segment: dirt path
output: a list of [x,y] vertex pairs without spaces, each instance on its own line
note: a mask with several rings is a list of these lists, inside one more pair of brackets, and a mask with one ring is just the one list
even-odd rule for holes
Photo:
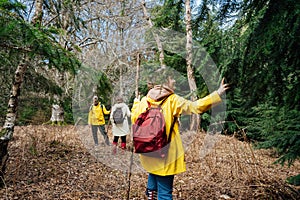
[[[81,127],[80,131],[72,126],[55,127],[51,126],[25,126],[15,128],[14,140],[10,144],[9,150],[10,156],[5,178],[6,187],[0,190],[0,199],[52,199],[126,199],[128,190],[128,174],[130,155],[129,151],[124,153],[120,152],[112,157],[110,147],[104,146],[94,147],[90,133],[87,127]],[[296,199],[300,199],[299,188],[293,187],[285,183],[285,178],[299,173],[300,165],[298,161],[290,168],[273,165],[275,158],[270,151],[262,150],[253,150],[247,143],[243,143],[233,138],[219,135],[210,137],[200,132],[197,137],[191,136],[183,138],[190,142],[186,147],[187,172],[175,176],[174,189],[174,199]],[[131,179],[130,199],[140,200],[145,198],[144,194],[147,176],[139,164],[138,159],[135,155]]]

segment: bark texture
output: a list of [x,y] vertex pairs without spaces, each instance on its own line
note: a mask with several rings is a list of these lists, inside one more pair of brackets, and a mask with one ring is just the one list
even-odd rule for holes
[[[5,186],[4,177],[6,166],[6,161],[8,160],[9,156],[7,147],[9,143],[13,136],[16,119],[17,113],[18,103],[18,99],[20,95],[21,90],[21,86],[24,80],[25,73],[28,67],[29,61],[29,57],[25,54],[19,64],[15,73],[12,87],[9,100],[8,105],[7,113],[4,125],[0,135],[1,136],[0,141],[0,161],[1,167],[0,165],[1,170],[0,175],[1,178],[0,183],[0,187]],[[35,5],[35,12],[31,22],[34,26],[41,25],[42,18],[43,14],[42,10],[43,4],[43,0],[36,0]]]
[[[192,93],[191,100],[194,101],[198,98],[197,97],[195,93],[193,92],[197,90],[197,88],[194,74],[194,70],[192,64],[192,34],[191,17],[191,13],[190,0],[186,0],[185,2],[186,14],[186,32],[187,36],[186,47],[187,54],[186,58],[187,68],[187,74],[189,86]],[[190,130],[196,130],[199,128],[200,122],[200,116],[196,114],[193,114],[191,117]]]

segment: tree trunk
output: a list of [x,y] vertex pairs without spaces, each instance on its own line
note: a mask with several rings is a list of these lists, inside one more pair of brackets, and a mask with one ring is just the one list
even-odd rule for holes
[[25,57],[19,65],[16,70],[13,83],[9,100],[8,105],[7,113],[5,121],[3,128],[1,132],[0,145],[1,153],[0,151],[1,167],[1,174],[0,172],[1,180],[0,184],[2,188],[3,186],[4,182],[4,175],[6,166],[6,162],[9,156],[7,148],[8,144],[11,139],[13,135],[14,129],[17,113],[18,103],[18,99],[20,95],[21,85],[24,79],[24,77],[27,67],[27,63],[26,54]]
[[135,97],[138,98],[139,96],[139,84],[140,68],[140,53],[137,53],[137,60],[136,71],[135,84],[136,82],[135,89]]
[[[192,93],[191,100],[194,101],[197,99],[197,95],[193,92],[197,90],[196,82],[195,81],[194,72],[192,64],[192,36],[191,17],[191,13],[190,0],[186,0],[185,2],[186,12],[186,29],[187,39],[186,48],[187,54],[186,58],[187,68],[187,74],[189,86]],[[190,129],[191,130],[198,130],[200,122],[200,116],[197,114],[192,114],[191,118]]]
[[[9,142],[13,136],[17,113],[18,105],[18,99],[20,95],[21,91],[21,86],[24,80],[25,73],[28,67],[29,59],[27,55],[25,54],[17,68],[15,73],[12,87],[8,104],[7,114],[3,128],[0,134],[1,138],[0,139],[0,162],[1,166],[0,179],[1,177],[0,183],[0,187],[4,187],[4,177],[6,166],[6,162],[9,157],[8,150],[8,146]],[[43,12],[42,13],[43,0],[36,0],[35,4],[36,6],[34,15],[32,19],[32,24],[34,25],[41,24]]]
[[[166,67],[165,63],[164,62],[164,52],[162,44],[160,39],[158,35],[154,33],[154,37],[157,44],[157,47],[160,54],[159,57],[160,64],[161,69],[165,69]],[[153,26],[152,20],[151,19],[146,8],[146,4],[145,0],[143,0],[142,3],[143,11],[147,21],[148,21],[149,26],[152,28]]]
[[43,16],[43,4],[44,0],[36,0],[35,3],[35,10],[34,15],[31,21],[31,24],[35,25],[33,26],[37,25],[41,25]]

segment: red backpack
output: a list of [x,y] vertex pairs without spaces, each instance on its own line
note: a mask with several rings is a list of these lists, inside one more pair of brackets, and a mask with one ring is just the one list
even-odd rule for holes
[[170,131],[169,138],[167,137],[165,120],[162,111],[161,106],[168,97],[166,97],[161,104],[156,107],[150,105],[149,101],[147,110],[139,115],[136,121],[133,125],[133,142],[135,150],[135,153],[140,153],[147,156],[164,158],[168,151],[169,145],[171,138],[172,131],[176,120],[174,119],[171,126]]

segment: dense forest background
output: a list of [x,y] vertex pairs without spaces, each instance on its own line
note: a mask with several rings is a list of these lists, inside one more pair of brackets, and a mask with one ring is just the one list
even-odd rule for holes
[[[148,66],[160,62],[159,47],[155,46],[147,51],[138,51],[131,43],[142,34],[147,34],[146,30],[150,27],[185,34],[186,30],[185,15],[185,1],[181,0],[149,1],[127,0],[113,1],[57,0],[16,1],[0,0],[0,63],[1,71],[0,120],[3,125],[7,117],[7,112],[16,71],[22,61],[27,58],[27,67],[18,100],[16,126],[42,124],[48,121],[51,115],[51,105],[58,102],[65,110],[65,123],[74,124],[79,119],[74,117],[74,105],[78,105],[84,111],[88,108],[91,96],[95,94],[99,95],[102,102],[109,107],[112,103],[114,88],[118,87],[120,93],[124,95],[128,104],[132,102],[134,95],[126,90],[127,86],[133,83],[137,63],[140,62]],[[226,82],[232,85],[226,96],[226,116],[222,134],[233,135],[241,140],[249,142],[259,148],[272,148],[278,156],[277,163],[290,166],[300,157],[300,80],[300,51],[300,2],[291,0],[271,0],[219,1],[204,0],[202,1],[191,1],[193,42],[201,45],[211,57],[222,77],[226,77]],[[164,51],[164,63],[187,77],[185,58],[173,52]],[[193,66],[197,88],[196,93],[198,98],[205,96],[209,91],[203,79],[199,66]],[[201,127],[205,129],[210,120],[210,111],[201,116]],[[299,175],[287,179],[294,184],[299,184]],[[146,92],[146,83],[141,83],[139,91]],[[129,81],[123,77],[127,74],[133,75]],[[82,91],[78,94],[78,87],[89,88]],[[38,16],[37,21],[32,22],[34,16]],[[84,84],[77,81],[79,76]],[[42,8],[37,15],[38,7]]]

